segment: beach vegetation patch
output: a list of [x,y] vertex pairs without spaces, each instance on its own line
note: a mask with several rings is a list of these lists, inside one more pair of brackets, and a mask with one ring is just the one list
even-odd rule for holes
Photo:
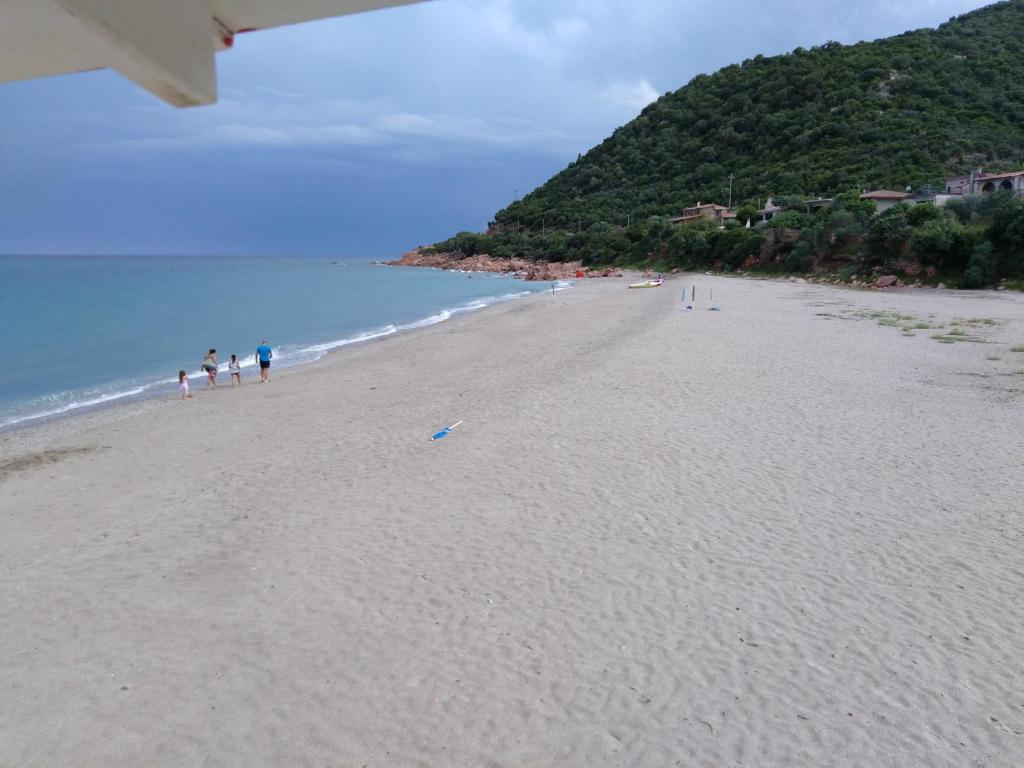
[[985,340],[962,333],[955,333],[951,332],[946,334],[936,334],[931,336],[932,339],[942,343],[950,344],[957,343],[988,343]]

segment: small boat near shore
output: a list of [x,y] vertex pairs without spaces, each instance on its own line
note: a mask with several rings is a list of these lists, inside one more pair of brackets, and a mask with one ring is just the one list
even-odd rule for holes
[[660,287],[663,285],[663,281],[662,278],[635,283],[629,285],[629,289],[650,288]]

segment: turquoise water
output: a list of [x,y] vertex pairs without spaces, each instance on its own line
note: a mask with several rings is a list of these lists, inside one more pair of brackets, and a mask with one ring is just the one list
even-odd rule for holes
[[551,284],[532,284],[497,276],[378,266],[365,263],[333,265],[324,260],[236,257],[0,257],[0,328],[4,346],[0,388],[0,428],[132,398],[174,391],[178,369],[185,369],[197,380],[201,361],[208,348],[216,348],[223,369],[232,352],[243,360],[243,378],[254,379],[253,349],[265,338],[275,350],[274,368],[315,361],[330,349],[442,321],[453,315],[539,290],[551,290]]

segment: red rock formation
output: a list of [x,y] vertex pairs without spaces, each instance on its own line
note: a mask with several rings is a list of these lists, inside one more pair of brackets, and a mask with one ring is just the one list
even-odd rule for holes
[[621,276],[621,271],[605,269],[599,273],[584,270],[580,262],[553,262],[498,258],[485,254],[480,254],[467,257],[460,253],[435,253],[417,249],[404,254],[400,259],[384,263],[395,266],[413,266],[472,272],[487,272],[509,274],[530,281],[552,281],[575,278],[577,271],[586,271],[588,276]]

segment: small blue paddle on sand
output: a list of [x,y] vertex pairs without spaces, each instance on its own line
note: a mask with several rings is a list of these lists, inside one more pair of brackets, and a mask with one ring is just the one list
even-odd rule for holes
[[446,427],[432,436],[430,440],[435,441],[441,439],[447,436],[455,428],[464,422],[461,420],[454,424]]

